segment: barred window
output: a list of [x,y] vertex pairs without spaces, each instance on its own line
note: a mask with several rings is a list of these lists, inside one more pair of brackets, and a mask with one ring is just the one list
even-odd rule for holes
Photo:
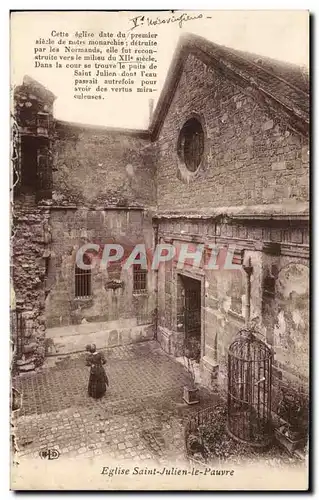
[[204,151],[204,132],[201,124],[199,120],[195,118],[190,118],[184,125],[180,133],[179,142],[179,149],[178,153],[181,159],[185,164],[188,170],[195,173],[201,162]]
[[[92,282],[91,269],[82,269],[75,264],[75,298],[89,298],[92,294]],[[92,262],[88,255],[85,254],[83,257],[83,261],[85,265],[88,265]]]
[[147,270],[142,268],[140,264],[134,264],[133,267],[133,291],[136,292],[143,292],[147,290]]

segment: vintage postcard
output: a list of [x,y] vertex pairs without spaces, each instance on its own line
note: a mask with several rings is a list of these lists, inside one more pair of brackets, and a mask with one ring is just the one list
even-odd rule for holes
[[86,11],[11,11],[11,388],[11,489],[21,490],[307,490],[309,486],[309,80],[309,11],[241,11]]

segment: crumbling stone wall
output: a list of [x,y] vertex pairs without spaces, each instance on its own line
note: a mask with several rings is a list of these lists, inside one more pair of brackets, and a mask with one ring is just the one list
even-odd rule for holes
[[20,371],[31,370],[42,364],[45,354],[45,288],[47,268],[46,261],[49,253],[50,241],[50,228],[49,223],[50,213],[47,205],[42,206],[38,203],[44,200],[48,203],[52,193],[52,169],[50,148],[52,135],[54,127],[53,112],[53,104],[55,96],[36,81],[26,76],[22,84],[14,89],[14,115],[15,125],[13,173],[12,178],[12,210],[11,215],[12,233],[11,246],[12,278],[17,300],[22,316],[19,334],[22,338],[22,351],[17,362]]
[[[155,307],[155,286],[153,273],[149,273],[147,294],[132,294],[132,268],[124,276],[120,266],[114,266],[107,273],[94,269],[92,278],[93,296],[89,301],[74,300],[74,270],[76,250],[86,242],[109,243],[121,243],[124,237],[129,245],[143,243],[152,250],[153,242],[151,214],[143,209],[152,210],[156,205],[154,149],[146,132],[142,133],[68,124],[53,119],[53,104],[55,96],[36,81],[25,76],[22,85],[15,89],[15,104],[14,113],[19,129],[18,159],[16,172],[18,180],[14,190],[14,219],[15,237],[13,242],[14,284],[18,299],[23,296],[26,322],[26,343],[23,354],[30,368],[40,362],[43,350],[45,326],[56,326],[98,321],[131,320],[134,325],[152,325],[147,334],[152,339],[154,335]],[[36,176],[27,186],[23,186],[22,165],[32,168]],[[28,148],[22,148],[24,137],[34,146],[32,160],[28,156]],[[49,242],[47,236],[40,236],[41,231],[47,234],[51,227]],[[131,211],[132,207],[140,207],[139,212]],[[110,207],[116,208],[116,212],[108,211]],[[144,329],[141,335],[145,337]]]
[[104,207],[110,205],[126,206],[135,205],[154,207],[156,203],[155,180],[155,166],[152,145],[145,134],[141,137],[139,133],[122,131],[113,132],[105,128],[98,128],[67,124],[58,122],[56,126],[56,137],[54,145],[53,179],[54,189],[54,199],[60,204],[64,199],[79,205],[94,207]]
[[[53,105],[55,97],[52,93],[36,81],[25,75],[22,85],[16,87],[14,91],[14,117],[19,130],[19,135],[16,153],[18,157],[15,163],[13,178],[14,187],[12,195],[16,198],[26,193],[35,195],[36,201],[40,201],[43,199],[50,199],[52,194],[52,154],[51,149],[52,143],[51,139],[54,131],[55,122],[53,118]],[[30,180],[30,173],[32,170],[32,175]]]
[[[245,91],[229,79],[192,56],[188,56],[174,96],[158,138],[157,198],[159,211],[171,211],[204,212],[213,207],[244,206],[271,204],[281,204],[308,201],[309,197],[308,177],[309,159],[307,139],[290,128],[287,123],[280,122],[274,114],[254,98],[249,90]],[[177,146],[179,133],[187,119],[194,111],[200,116],[205,130],[205,152],[203,164],[194,178],[188,182],[181,179],[178,164]]]
[[48,223],[50,215],[47,208],[36,208],[32,203],[29,207],[24,203],[16,201],[14,207],[12,226],[12,277],[17,303],[22,310],[22,315],[24,328],[22,332],[24,339],[22,358],[18,362],[20,371],[26,371],[40,365],[43,361],[45,353],[45,331],[46,325],[45,314],[45,280],[46,276],[45,253],[48,246]]

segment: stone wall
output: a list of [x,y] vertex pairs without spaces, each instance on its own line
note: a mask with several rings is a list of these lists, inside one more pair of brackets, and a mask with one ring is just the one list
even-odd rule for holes
[[[190,55],[187,60],[169,109],[157,141],[157,195],[159,211],[167,211],[204,212],[214,207],[245,206],[269,204],[281,204],[305,201],[309,200],[308,173],[308,144],[306,138],[290,129],[288,123],[280,122],[273,112],[256,101],[249,89],[245,91],[229,79]],[[180,168],[177,150],[179,132],[186,121],[194,112],[198,115],[203,125],[205,136],[205,149],[203,162],[195,176],[188,176]]]
[[[141,294],[133,293],[133,269],[123,270],[120,265],[101,271],[98,264],[92,271],[92,296],[88,299],[75,299],[74,282],[75,258],[78,248],[86,243],[116,243],[132,250],[136,243],[143,243],[149,251],[153,248],[153,233],[151,211],[156,206],[154,147],[148,139],[148,133],[108,129],[57,122],[55,129],[55,140],[53,150],[53,196],[50,222],[52,229],[52,258],[50,262],[50,280],[46,302],[46,315],[49,328],[79,324],[83,322],[105,322],[105,331],[117,321],[121,331],[121,322],[134,328],[140,325],[149,325],[148,338],[154,338],[155,307],[155,278],[152,272],[148,273],[147,292]],[[136,335],[132,333],[132,340],[139,340]],[[115,281],[119,286],[111,288]]]
[[[182,242],[229,245],[235,246],[239,263],[249,259],[252,264],[250,318],[261,338],[274,350],[273,373],[273,410],[277,410],[283,388],[307,392],[309,361],[308,287],[309,259],[309,231],[305,221],[309,196],[309,151],[308,138],[295,130],[283,113],[277,113],[259,100],[250,87],[244,88],[218,70],[207,66],[190,54],[186,61],[166,116],[155,143],[157,158],[157,193],[159,225],[159,238],[178,245]],[[247,274],[242,270],[207,270],[186,266],[184,272],[202,282],[202,342],[201,365],[202,380],[209,388],[227,390],[227,361],[228,349],[237,332],[245,326]],[[178,270],[167,265],[158,272],[158,340],[168,353],[179,355],[178,348],[182,336]],[[179,153],[179,137],[183,126],[190,117],[196,117],[202,125],[204,133],[204,152],[198,171],[189,172]]]
[[[14,284],[18,299],[23,295],[25,310],[24,315],[27,319],[27,336],[31,338],[30,346],[23,348],[29,353],[44,336],[45,328],[80,324],[84,322],[116,323],[121,321],[135,329],[132,341],[154,337],[155,309],[156,305],[154,275],[150,272],[147,279],[147,291],[143,293],[133,293],[133,277],[132,268],[126,271],[115,265],[106,271],[101,271],[98,266],[92,271],[92,295],[88,300],[76,299],[74,290],[75,258],[77,249],[85,243],[122,243],[127,251],[131,251],[136,243],[144,243],[149,251],[153,248],[153,237],[151,213],[144,209],[154,209],[156,202],[154,149],[146,132],[118,130],[64,123],[54,120],[52,113],[54,97],[52,93],[27,76],[22,85],[15,90],[15,116],[19,130],[15,175],[19,179],[15,189],[15,217],[14,226],[16,233],[13,244]],[[50,241],[39,236],[42,229],[50,233]],[[139,330],[139,325],[150,326]],[[22,184],[25,175],[27,185]],[[29,168],[33,175],[28,178]],[[119,335],[117,343],[122,343]]]
[[11,214],[12,236],[11,242],[12,246],[11,260],[13,285],[22,318],[15,327],[19,333],[20,339],[16,339],[22,346],[22,351],[15,346],[19,358],[17,362],[21,371],[26,371],[42,364],[45,354],[45,333],[46,329],[45,306],[45,286],[47,275],[47,261],[50,243],[50,234],[49,225],[50,213],[48,205],[42,207],[38,203],[44,200],[49,204],[52,193],[52,159],[50,154],[52,137],[54,127],[53,110],[54,95],[40,84],[29,77],[24,77],[23,84],[14,89],[14,133],[12,139],[12,210]]
[[119,131],[113,132],[109,129],[80,126],[57,122],[55,130],[55,138],[53,154],[53,181],[54,191],[53,198],[57,204],[66,201],[93,208],[111,205],[128,206],[132,205],[145,206],[155,206],[156,202],[155,180],[155,169],[153,153],[153,147],[148,140],[137,132],[131,132]]
[[25,194],[31,195],[35,195],[37,201],[44,199],[50,199],[52,195],[52,156],[51,152],[52,144],[51,140],[53,135],[55,123],[53,116],[53,105],[55,98],[53,94],[40,84],[34,80],[26,76],[23,81],[22,85],[16,87],[14,91],[14,118],[18,128],[18,133],[16,139],[16,147],[12,147],[16,158],[13,164],[13,183],[14,185],[13,194],[15,198]]
[[[246,221],[214,219],[203,220],[196,218],[175,218],[159,220],[159,237],[163,243],[172,242],[177,248],[182,242],[190,245],[204,244],[206,253],[209,244],[234,246],[233,264],[243,265],[249,257],[253,268],[251,280],[250,320],[262,339],[274,350],[273,372],[274,380],[274,392],[273,403],[276,410],[281,387],[299,389],[307,386],[309,363],[309,332],[308,309],[309,292],[308,267],[309,250],[308,245],[308,228],[306,222],[290,222],[288,227],[287,220],[269,221],[254,220]],[[201,329],[202,343],[201,370],[204,383],[211,388],[227,389],[227,361],[228,349],[237,332],[245,326],[247,279],[244,269],[223,269],[224,258],[218,261],[221,269],[211,270],[203,269],[204,257],[199,269],[186,263],[182,270],[178,271],[175,263],[161,267],[158,276],[158,339],[164,349],[171,354],[180,355],[176,348],[184,336],[179,324],[183,321],[179,301],[178,272],[202,281],[202,312]]]
[[143,210],[125,209],[88,210],[83,208],[69,209],[60,207],[51,210],[50,224],[52,229],[52,235],[51,256],[49,270],[48,294],[46,301],[46,317],[48,327],[54,327],[78,324],[84,322],[105,322],[105,330],[108,322],[118,321],[121,329],[121,321],[127,324],[131,322],[132,327],[148,324],[153,326],[148,336],[154,338],[154,327],[156,302],[155,293],[155,277],[152,271],[148,271],[147,284],[147,291],[143,293],[133,292],[133,272],[131,266],[127,271],[119,264],[112,264],[105,270],[101,270],[99,261],[92,271],[92,297],[83,299],[75,297],[74,280],[76,251],[85,243],[98,243],[102,249],[104,244],[111,243],[122,244],[125,250],[125,255],[129,255],[137,243],[145,244],[146,249],[150,250],[154,247],[152,221],[150,214]]
[[47,208],[36,208],[33,203],[28,207],[27,203],[16,202],[14,206],[12,225],[12,253],[11,257],[13,286],[15,291],[16,301],[22,311],[24,328],[22,333],[24,337],[24,344],[22,353],[28,366],[32,368],[43,361],[45,352],[44,343],[46,325],[45,308],[46,254],[49,242],[48,223],[50,214]]

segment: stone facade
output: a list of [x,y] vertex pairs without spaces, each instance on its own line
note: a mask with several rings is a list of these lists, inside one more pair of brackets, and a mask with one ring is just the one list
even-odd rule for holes
[[228,348],[238,331],[245,326],[247,301],[250,300],[250,322],[260,334],[260,338],[274,349],[273,379],[275,386],[287,385],[295,388],[306,387],[308,378],[309,346],[309,321],[308,317],[309,283],[308,226],[306,221],[289,222],[286,218],[268,222],[252,217],[247,221],[218,217],[205,220],[199,217],[188,218],[184,216],[168,217],[163,216],[158,219],[160,241],[164,243],[172,242],[176,248],[181,244],[203,244],[206,250],[212,245],[226,246],[235,248],[233,263],[238,265],[250,258],[252,267],[250,298],[247,295],[247,275],[244,269],[222,269],[222,261],[220,269],[206,270],[203,259],[198,269],[189,264],[179,271],[175,262],[159,269],[158,302],[158,324],[157,337],[163,348],[169,353],[177,356],[181,355],[179,348],[184,335],[183,314],[179,315],[181,296],[179,285],[179,276],[184,275],[200,281],[201,285],[201,372],[206,385],[214,389],[217,384],[226,391],[227,385],[227,358]]
[[[296,202],[307,202],[309,194],[308,183],[308,153],[309,149],[307,137],[295,132],[267,106],[263,106],[237,84],[226,78],[216,69],[208,67],[191,54],[187,59],[174,96],[157,140],[158,154],[157,187],[159,211],[205,212],[209,209],[236,206],[246,206],[270,204],[292,204]],[[177,153],[178,133],[186,121],[195,111],[203,125],[205,136],[205,153],[203,161],[195,176],[187,176],[188,172],[181,168]]]
[[[190,53],[184,60],[183,71],[176,77],[175,90],[156,136],[157,159],[158,239],[162,242],[173,242],[175,247],[183,243],[229,246],[235,247],[242,264],[250,258],[252,267],[250,303],[250,320],[262,338],[274,350],[273,377],[275,392],[273,400],[276,408],[278,388],[285,387],[301,388],[307,386],[309,363],[308,311],[309,289],[309,245],[307,207],[309,199],[309,149],[308,136],[277,109],[259,99],[257,94],[212,64],[207,64],[201,59]],[[228,348],[239,329],[244,327],[247,302],[247,276],[244,270],[208,270],[185,266],[183,273],[201,282],[201,373],[206,386],[227,388],[227,362]],[[174,263],[159,271],[158,298],[158,339],[165,350],[179,356],[179,349],[184,335],[183,314],[179,314],[180,301],[179,272]],[[203,126],[205,144],[203,158],[197,172],[189,172],[182,163],[178,153],[179,134],[184,124],[191,116],[196,116]]]
[[[39,337],[39,322],[44,310],[48,328],[99,322],[107,326],[119,322],[115,344],[156,337],[166,352],[179,357],[185,337],[183,280],[194,278],[200,291],[200,366],[202,379],[207,387],[227,389],[227,350],[237,332],[249,321],[273,350],[274,403],[281,387],[301,388],[307,385],[309,354],[308,350],[309,252],[308,230],[309,172],[309,152],[307,122],[307,95],[304,88],[298,90],[298,79],[290,82],[286,68],[281,79],[274,73],[220,48],[210,48],[196,37],[178,49],[149,131],[135,131],[103,129],[54,121],[54,131],[48,133],[50,154],[40,192],[29,206],[23,192],[17,191],[17,239],[13,257],[15,291],[18,299],[24,295],[34,314],[33,334]],[[173,243],[176,248],[183,243],[205,245],[205,257],[209,256],[209,244],[234,248],[233,261],[240,268],[211,270],[186,264],[183,269],[178,269],[176,259],[161,265],[158,271],[149,270],[147,277],[147,293],[133,294],[132,273],[117,267],[102,273],[97,267],[92,270],[92,296],[86,301],[74,297],[74,263],[77,249],[86,242],[107,243],[111,241],[130,246],[143,242],[152,251],[156,243]],[[200,122],[203,132],[203,148],[199,168],[191,171],[180,156],[181,130],[185,123],[193,118]],[[25,263],[38,270],[31,278],[39,284],[25,286]],[[47,224],[50,238],[33,242],[35,235]],[[137,324],[147,328],[147,335],[134,334]],[[22,242],[27,240],[28,263],[22,253]],[[121,337],[121,321],[132,333]],[[122,285],[115,289],[109,286],[113,279]],[[33,94],[46,92],[35,85]],[[23,134],[23,120],[19,118],[20,129]],[[21,88],[16,101],[21,102]]]

